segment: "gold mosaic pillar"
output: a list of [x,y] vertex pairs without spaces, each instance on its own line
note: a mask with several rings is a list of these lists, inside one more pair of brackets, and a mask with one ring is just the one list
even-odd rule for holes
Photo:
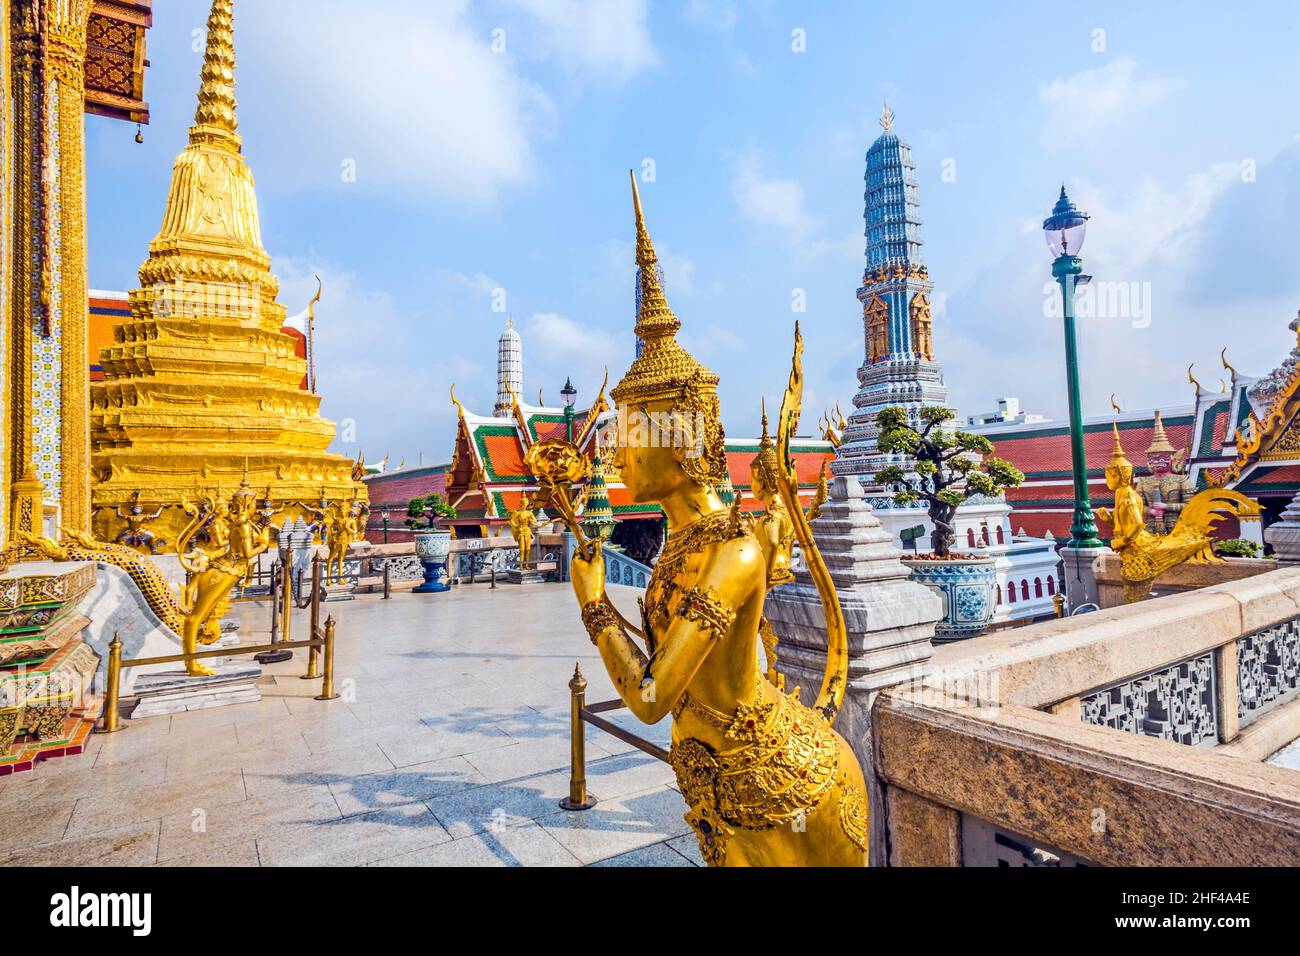
[[7,354],[4,413],[6,454],[5,489],[9,533],[40,530],[44,489],[34,469],[32,382],[33,366],[33,341],[42,316],[38,254],[44,229],[41,211],[41,88],[41,66],[38,0],[12,0],[7,24],[11,32],[9,36],[12,151],[10,168],[12,228],[6,230],[9,259]]
[[75,531],[90,531],[89,394],[87,344],[88,318],[87,239],[86,235],[85,78],[86,37],[93,0],[46,0],[49,101],[50,174],[58,179],[50,197],[58,196],[47,216],[54,233],[51,243],[51,343],[58,343],[46,355],[57,355],[59,359],[37,369],[37,383],[50,364],[57,368],[57,381],[50,380],[49,387],[58,389],[59,415],[38,437],[43,444],[52,441],[58,448],[52,459],[58,462],[57,487],[48,490],[61,503],[60,526]]
[[[11,147],[12,125],[12,92],[10,82],[11,59],[10,55],[11,13],[9,0],[0,0],[0,343],[6,347],[10,320],[10,281],[12,270],[12,166]],[[9,499],[9,477],[11,470],[6,454],[0,453],[0,547],[7,539],[7,523]],[[6,417],[11,403],[7,393],[10,378],[4,366],[0,363],[0,401]],[[8,428],[0,425],[0,451],[5,450],[8,442]]]

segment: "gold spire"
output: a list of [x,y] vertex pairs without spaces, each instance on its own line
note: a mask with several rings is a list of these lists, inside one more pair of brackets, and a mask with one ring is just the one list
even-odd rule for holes
[[700,445],[699,453],[683,458],[683,467],[692,478],[707,483],[720,482],[727,472],[723,430],[720,420],[717,392],[718,376],[703,366],[678,343],[675,336],[681,325],[667,303],[656,268],[657,258],[645,224],[634,173],[630,173],[637,238],[636,260],[640,270],[640,304],[635,330],[642,343],[640,353],[622,379],[610,392],[613,402],[623,406],[665,402],[675,412],[682,413],[687,421],[697,423],[704,431],[694,437]]
[[886,134],[891,131],[894,118],[894,113],[890,110],[886,99],[883,103],[880,121],[883,130]]
[[635,214],[636,234],[636,261],[639,268],[640,304],[635,333],[643,340],[674,335],[680,327],[680,323],[669,307],[659,279],[656,254],[645,223],[634,171],[630,171]]
[[1154,418],[1153,439],[1151,444],[1146,451],[1147,455],[1162,453],[1172,453],[1176,450],[1168,438],[1163,425],[1160,411],[1156,410]]
[[236,62],[233,34],[233,0],[213,0],[207,24],[207,37],[195,121],[190,136],[191,143],[205,142],[223,146],[237,152],[241,149],[236,112],[235,81],[234,73]]
[[1131,463],[1126,456],[1120,441],[1117,423],[1112,423],[1113,435],[1113,446],[1110,463],[1108,467],[1123,467],[1128,468],[1131,472],[1132,467]]

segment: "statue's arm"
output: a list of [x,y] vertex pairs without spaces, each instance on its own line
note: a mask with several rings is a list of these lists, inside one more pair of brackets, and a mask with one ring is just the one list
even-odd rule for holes
[[734,624],[737,611],[765,581],[765,561],[754,539],[743,537],[715,545],[693,582],[678,582],[684,586],[670,625],[664,634],[652,636],[653,653],[649,658],[623,629],[605,597],[583,608],[583,618],[619,695],[636,717],[646,723],[656,723],[670,712],[716,644],[728,634]]

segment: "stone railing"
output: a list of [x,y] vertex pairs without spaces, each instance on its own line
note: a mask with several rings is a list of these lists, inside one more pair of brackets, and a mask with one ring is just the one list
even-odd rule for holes
[[1294,865],[1300,858],[1300,778],[1295,771],[1260,762],[1300,735],[1300,569],[1285,569],[1197,591],[999,633],[935,649],[928,676],[882,691],[872,708],[872,768],[884,795],[872,811],[885,817],[887,861],[893,865]]

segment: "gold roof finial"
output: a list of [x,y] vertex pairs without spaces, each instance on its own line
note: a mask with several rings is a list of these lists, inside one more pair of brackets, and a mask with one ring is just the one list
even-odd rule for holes
[[1155,410],[1153,433],[1153,440],[1146,452],[1148,456],[1154,453],[1172,453],[1176,450],[1167,437],[1163,424],[1160,410]]
[[215,145],[224,145],[236,152],[240,152],[241,140],[237,133],[238,128],[234,73],[236,64],[233,28],[233,0],[213,0],[207,24],[207,37],[195,121],[190,137],[192,143],[205,142]]
[[887,100],[883,101],[882,111],[880,117],[880,124],[886,133],[891,131],[893,122],[895,117],[888,105]]

